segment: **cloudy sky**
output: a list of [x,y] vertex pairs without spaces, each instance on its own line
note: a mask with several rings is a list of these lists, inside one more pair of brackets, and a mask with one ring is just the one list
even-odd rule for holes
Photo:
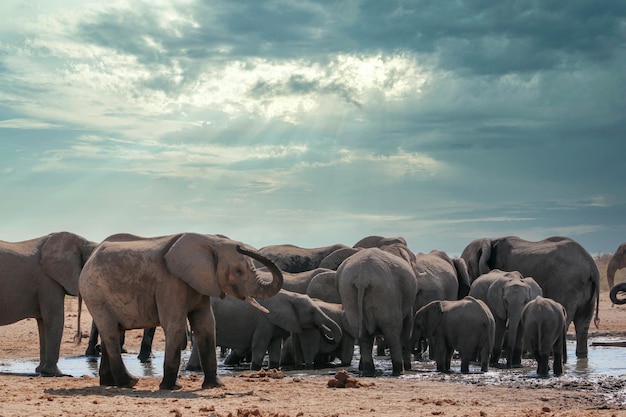
[[64,229],[97,241],[119,231],[149,236],[189,231],[224,234],[258,247],[282,242],[311,247],[340,243],[351,245],[366,235],[404,236],[414,251],[444,250],[457,256],[472,238],[515,235],[535,241],[553,235],[571,236],[593,253],[611,252],[626,239],[626,2],[616,1],[567,1],[273,0],[269,1],[195,0],[161,1],[3,0],[0,6],[0,240],[21,241]]

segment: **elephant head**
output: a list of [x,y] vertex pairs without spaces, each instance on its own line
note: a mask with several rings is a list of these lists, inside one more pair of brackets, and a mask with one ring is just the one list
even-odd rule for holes
[[402,237],[387,238],[380,236],[367,236],[357,242],[353,246],[353,248],[365,248],[380,247],[389,245],[397,243],[407,246],[406,240]]
[[516,270],[512,272],[507,272],[503,279],[496,280],[490,285],[487,291],[487,303],[490,307],[494,315],[501,320],[508,323],[508,336],[507,363],[510,367],[513,362],[514,346],[521,347],[521,340],[516,340],[519,336],[518,332],[521,322],[522,312],[526,304],[538,296],[544,295],[541,288],[532,277],[523,278]]
[[623,296],[626,294],[626,282],[622,282],[612,287],[610,291],[610,297],[611,301],[615,304],[621,305],[622,304],[626,304],[626,297]]
[[49,235],[41,247],[40,256],[40,264],[44,272],[51,278],[58,282],[65,290],[69,295],[78,296],[78,279],[83,266],[97,245],[95,242],[91,242],[78,235],[67,232],[57,232]]
[[430,338],[438,327],[443,317],[443,306],[441,301],[431,301],[431,302],[422,307],[415,313],[414,320],[414,332],[413,336],[417,338],[425,337],[426,338]]
[[471,281],[475,280],[478,276],[488,273],[490,269],[489,263],[492,253],[492,243],[490,239],[484,238],[480,239],[477,239],[471,242],[462,252],[461,257],[465,260],[470,280]]
[[[281,289],[283,281],[282,273],[274,263],[260,254],[254,249],[239,242],[217,235],[203,235],[191,233],[186,233],[177,238],[164,256],[165,262],[170,273],[180,278],[197,291],[206,295],[223,297],[228,294],[240,299],[245,299],[258,308],[259,306],[253,298],[265,299],[273,296]],[[253,264],[253,259],[258,261],[266,267],[271,274],[272,280],[263,279],[264,273],[256,269]]]
[[615,275],[618,270],[626,267],[626,242],[620,245],[612,256],[608,264],[607,271],[607,279],[609,288],[613,288]]
[[277,305],[277,308],[269,308],[269,321],[286,330],[292,333],[302,333],[304,329],[317,328],[327,343],[337,344],[341,339],[342,335],[341,326],[325,313],[309,296],[289,291],[281,290],[278,296],[285,298],[284,302]]

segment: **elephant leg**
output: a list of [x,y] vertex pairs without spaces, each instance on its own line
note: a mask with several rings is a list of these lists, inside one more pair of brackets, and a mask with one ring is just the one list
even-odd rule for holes
[[163,377],[158,389],[167,390],[177,390],[182,387],[177,383],[178,375],[178,371],[180,367],[181,353],[180,348],[181,344],[184,339],[184,329],[173,328],[171,327],[166,330],[165,354],[164,358]]
[[[398,338],[397,336],[393,338],[389,336],[385,336],[385,340],[387,340],[388,346],[390,351],[390,355],[392,364],[392,376],[398,376],[403,374],[403,364],[404,356],[403,347],[401,343],[397,340]],[[405,352],[408,354],[408,351]]]
[[87,348],[85,352],[85,356],[99,356],[100,352],[99,353],[98,340],[99,335],[98,330],[94,322],[92,321],[89,339]]
[[140,351],[138,355],[138,359],[143,363],[150,361],[151,355],[151,350],[154,337],[156,329],[155,327],[151,328],[144,329],[143,335],[141,343]]
[[576,354],[577,358],[588,358],[588,332],[589,326],[591,322],[591,315],[588,317],[578,318],[574,318],[574,322],[576,337]]
[[553,359],[553,371],[555,376],[561,376],[563,373],[563,358],[561,353],[555,349]]
[[121,334],[124,332],[118,328],[116,323],[115,325],[99,326],[101,341],[101,347],[100,378],[100,385],[107,386],[115,386],[129,388],[133,387],[138,382],[138,378],[133,377],[128,371],[123,362],[121,348]]
[[506,322],[497,318],[496,321],[494,343],[490,361],[492,366],[496,366],[498,365],[502,349],[503,339],[504,341],[504,335],[506,331],[506,327],[505,326]]
[[480,355],[481,371],[483,372],[487,372],[488,370],[490,355],[489,343],[484,343],[480,350]]
[[201,365],[204,375],[204,380],[202,385],[202,389],[220,387],[224,385],[221,381],[217,374],[216,336],[215,335],[215,321],[213,311],[209,308],[191,312],[188,316],[194,338],[194,343],[197,347]]
[[[192,338],[191,354],[189,359],[184,370],[197,372],[198,371],[202,371],[202,367],[201,367],[198,349],[195,341],[195,337]],[[234,350],[231,350],[229,356],[233,354]]]
[[536,352],[535,356],[538,364],[537,370],[537,374],[541,377],[548,377],[549,369],[549,355],[545,354],[543,354],[540,352]]
[[[63,309],[61,306],[59,311],[53,311],[59,308],[43,311],[44,318],[37,319],[38,330],[40,343],[40,363],[35,370],[44,376],[58,376],[63,375],[57,365],[59,356],[64,323],[64,316]],[[56,319],[49,319],[54,316]]]
[[364,335],[359,338],[359,343],[361,358],[359,367],[360,371],[360,375],[364,377],[375,377],[375,368],[373,359],[374,337],[373,335]]
[[282,338],[278,337],[279,338],[273,338],[270,342],[268,349],[268,369],[280,369],[280,359],[282,347],[282,342],[283,342]]

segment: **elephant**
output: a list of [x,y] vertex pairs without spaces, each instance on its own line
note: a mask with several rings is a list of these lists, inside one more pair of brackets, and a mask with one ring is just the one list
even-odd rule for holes
[[303,294],[306,293],[308,287],[310,282],[318,275],[322,273],[330,272],[334,274],[335,271],[325,268],[317,268],[313,269],[296,273],[291,273],[283,271],[283,289]]
[[[445,252],[437,250],[433,250],[428,253],[418,253],[415,255],[413,268],[417,279],[417,293],[414,305],[414,312],[432,301],[439,300],[457,300],[462,298],[468,294],[469,290],[469,278],[466,266],[464,260],[460,258],[451,259]],[[414,335],[411,339],[410,346],[413,347],[419,342]],[[421,354],[422,349],[418,349],[417,355]]]
[[347,325],[345,316],[343,314],[343,306],[339,304],[326,302],[318,299],[312,299],[315,304],[334,321],[342,327],[342,339],[337,343],[333,340],[331,344],[323,337],[321,332],[314,328],[306,328],[300,333],[292,333],[283,346],[281,361],[281,365],[292,364],[295,368],[299,368],[303,366],[307,368],[326,366],[336,358],[340,360],[341,366],[350,366],[353,357],[355,340],[345,330]]
[[414,332],[419,336],[426,337],[429,342],[430,352],[436,362],[437,370],[441,372],[450,372],[450,366],[452,355],[455,349],[459,352],[461,360],[461,373],[469,373],[469,363],[478,356],[480,357],[481,371],[485,373],[488,369],[490,354],[493,347],[495,332],[495,322],[492,314],[484,302],[467,295],[462,300],[449,300],[433,301],[421,308],[415,313],[414,322]]
[[473,280],[492,269],[498,269],[506,271],[518,271],[524,276],[532,276],[541,287],[544,296],[555,300],[563,305],[567,312],[567,327],[573,320],[576,334],[576,354],[578,358],[586,358],[588,354],[588,332],[590,323],[595,311],[594,322],[597,328],[599,321],[599,304],[600,276],[597,266],[590,254],[578,242],[566,237],[550,237],[536,243],[512,236],[493,239],[482,238],[474,240],[463,250],[461,257],[466,261],[470,278]]
[[296,273],[313,270],[319,267],[322,260],[331,253],[342,248],[347,248],[347,246],[342,244],[336,244],[328,246],[312,248],[305,248],[290,244],[282,244],[278,245],[271,245],[260,248],[259,253],[272,261],[284,272]]
[[326,272],[323,272],[314,276],[309,283],[306,290],[306,294],[312,298],[316,298],[329,303],[341,304],[341,299],[337,284],[337,276],[336,271],[331,270]]
[[[290,335],[302,333],[308,330],[317,335],[321,335],[326,342],[332,345],[338,345],[341,340],[343,333],[340,325],[323,311],[318,304],[306,295],[281,289],[277,294],[270,298],[258,302],[270,312],[264,314],[251,306],[243,305],[231,296],[223,299],[213,299],[212,304],[216,325],[216,337],[217,345],[233,349],[240,357],[250,350],[251,354],[251,370],[258,370],[262,368],[264,358],[267,351],[269,358],[269,368],[280,368],[281,348],[284,340]],[[194,367],[193,362],[190,357],[188,367]]]
[[353,245],[353,248],[367,248],[380,247],[398,243],[403,245],[407,246],[406,240],[402,237],[394,237],[390,238],[376,235],[372,235],[363,238]]
[[77,296],[79,275],[85,263],[92,253],[97,244],[75,234],[63,231],[21,242],[12,242],[0,241],[0,325],[8,325],[26,318],[35,318],[37,322],[40,346],[40,360],[35,372],[45,376],[56,376],[63,375],[57,365],[64,326],[64,303],[66,295]]
[[609,288],[613,288],[615,284],[615,275],[617,271],[625,267],[626,267],[626,243],[622,243],[616,250],[609,261],[607,268],[607,280]]
[[[105,240],[99,244],[81,272],[79,280],[79,290],[101,335],[102,353],[99,370],[100,386],[133,387],[139,380],[128,372],[121,358],[120,334],[123,330],[162,326],[166,338],[163,378],[158,388],[170,390],[179,389],[177,381],[181,355],[180,349],[185,339],[187,318],[190,324],[198,350],[204,375],[202,389],[223,386],[217,374],[217,365],[215,335],[215,321],[211,305],[211,297],[223,297],[228,294],[257,306],[265,311],[254,298],[264,299],[275,295],[282,286],[282,273],[273,262],[262,256],[252,247],[220,235],[208,235],[193,233],[182,233],[173,235],[147,238],[133,237]],[[270,270],[271,279],[254,267],[252,259],[260,262]]]
[[403,369],[410,370],[411,366],[408,345],[413,325],[413,306],[417,290],[417,283],[411,265],[400,257],[377,248],[368,248],[360,251],[345,260],[337,270],[338,288],[348,325],[346,331],[358,341],[361,356],[360,367],[360,374],[367,377],[376,376],[373,358],[373,347],[375,335],[383,335],[389,347],[392,365],[392,375],[396,376],[403,373]]
[[508,272],[495,269],[474,279],[470,290],[469,295],[485,302],[494,316],[495,322],[495,336],[493,350],[491,356],[491,366],[497,366],[503,346],[505,333],[508,329],[506,368],[521,367],[521,358],[523,346],[522,336],[519,332],[522,312],[525,305],[534,298],[543,295],[542,289],[532,277],[524,277],[517,271]]
[[320,263],[319,267],[328,269],[337,270],[338,268],[344,260],[358,252],[361,248],[351,248],[347,247],[345,248],[341,248],[334,251],[325,257]]
[[612,287],[610,291],[610,298],[612,302],[612,303],[620,305],[625,304],[626,304],[626,298],[624,298],[624,296],[626,292],[626,282],[622,282]]
[[537,374],[542,377],[547,377],[549,372],[549,357],[553,354],[553,372],[556,377],[563,374],[563,365],[566,361],[567,356],[566,351],[566,311],[561,304],[551,299],[539,296],[527,303],[522,312],[522,323],[521,327],[524,337],[524,344],[527,350],[531,352],[537,363]]

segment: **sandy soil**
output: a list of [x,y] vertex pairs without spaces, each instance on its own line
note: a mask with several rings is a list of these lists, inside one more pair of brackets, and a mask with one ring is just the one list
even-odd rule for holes
[[[172,416],[378,416],[626,416],[626,378],[612,377],[588,381],[568,377],[541,379],[504,378],[496,383],[484,375],[446,375],[434,373],[427,375],[409,372],[403,377],[357,378],[358,388],[328,388],[329,376],[289,376],[274,378],[253,373],[224,377],[225,388],[201,390],[201,379],[195,375],[181,378],[182,391],[158,391],[159,378],[142,378],[134,389],[122,389],[99,387],[97,378],[89,377],[76,378],[66,377],[47,378],[29,375],[0,374],[0,416],[123,416],[131,414]],[[30,319],[0,328],[0,362],[13,359],[38,357],[38,338],[35,320]],[[606,292],[601,295],[600,329],[592,328],[592,335],[614,335],[626,337],[626,306],[612,306]],[[71,341],[76,329],[77,299],[67,299],[65,333],[61,348],[61,356],[83,355],[86,345],[86,339],[78,346]],[[126,345],[129,350],[138,351],[141,338],[141,331],[131,331],[127,336]],[[83,309],[82,327],[85,338],[89,329],[90,318]],[[164,341],[162,333],[156,333],[154,350],[162,350]]]

